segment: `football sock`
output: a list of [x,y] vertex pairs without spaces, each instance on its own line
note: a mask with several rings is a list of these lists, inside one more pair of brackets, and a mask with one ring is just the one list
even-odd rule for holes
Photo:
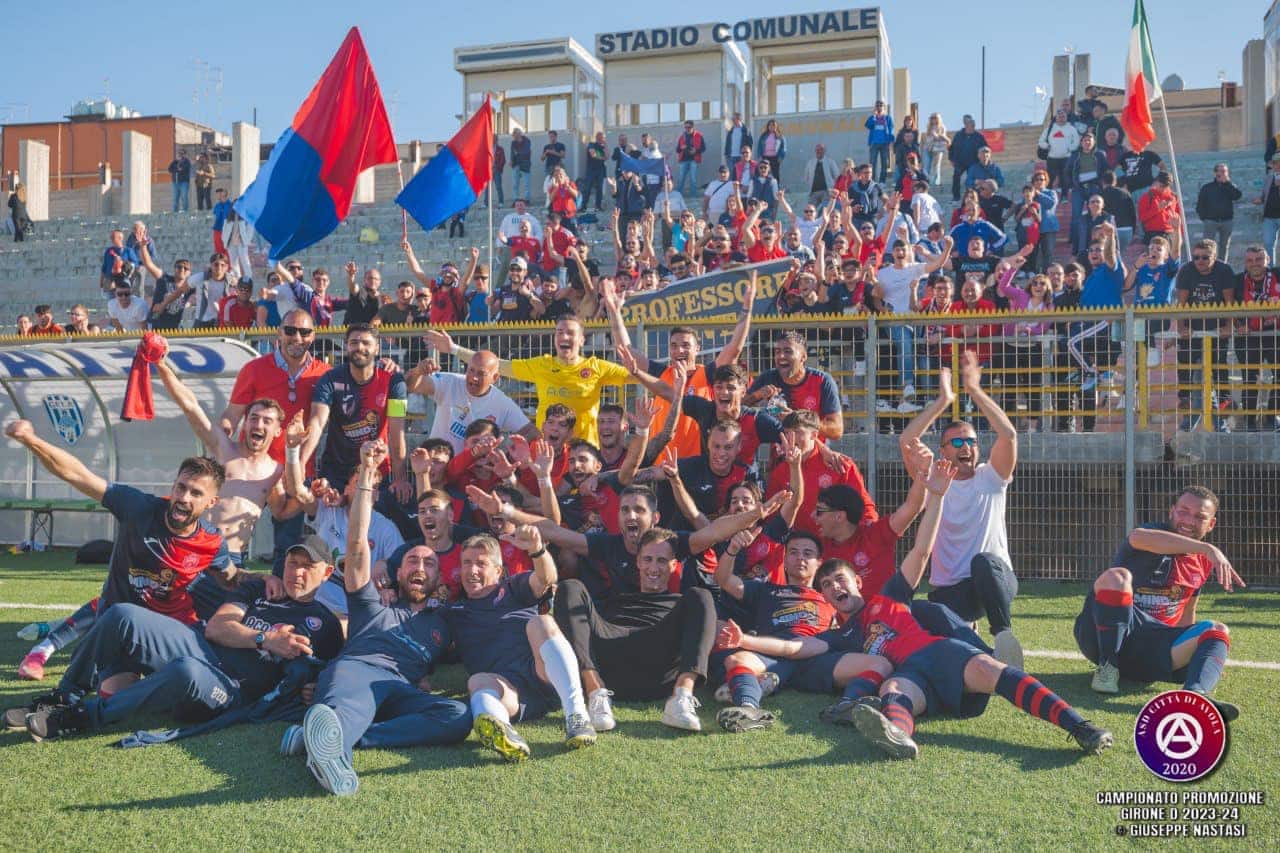
[[882,695],[882,712],[886,718],[909,736],[914,734],[915,723],[910,699],[903,693],[887,693]]
[[726,679],[731,692],[733,705],[760,708],[763,696],[763,691],[758,677],[753,671],[745,667],[736,667],[727,673]]
[[80,607],[68,618],[52,625],[47,639],[53,642],[55,651],[64,648],[72,642],[86,634],[96,621],[98,611],[99,599],[95,598]]
[[856,675],[845,687],[842,694],[844,698],[856,700],[863,697],[875,695],[883,682],[884,677],[874,670],[867,670]]
[[510,723],[510,715],[498,695],[490,689],[484,689],[472,693],[470,697],[470,706],[473,718],[487,713],[503,722]]
[[1212,691],[1222,676],[1229,648],[1229,638],[1225,631],[1212,629],[1202,633],[1198,639],[1197,647],[1188,665],[1184,688],[1206,694]]
[[57,651],[58,646],[50,640],[51,639],[47,637],[31,648],[29,654],[39,655],[45,663]]
[[1099,653],[1098,664],[1108,663],[1116,665],[1119,652],[1126,640],[1132,605],[1132,593],[1120,590],[1100,590],[1095,593],[1094,614]]
[[583,694],[577,662],[576,658],[567,640],[558,634],[546,640],[539,650],[548,679],[559,696],[563,710],[566,716],[573,714],[587,715],[587,709]]
[[1056,695],[1037,679],[1016,668],[1006,667],[1001,673],[997,681],[995,692],[1025,712],[1069,731],[1084,720],[1067,702]]

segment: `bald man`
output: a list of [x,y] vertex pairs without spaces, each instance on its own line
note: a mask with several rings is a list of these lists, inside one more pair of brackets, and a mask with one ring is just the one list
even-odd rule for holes
[[467,427],[477,420],[489,420],[496,424],[504,434],[516,432],[530,439],[537,437],[537,430],[517,404],[495,385],[499,372],[499,359],[492,351],[480,350],[470,357],[465,374],[441,373],[433,360],[424,360],[407,373],[407,391],[428,397],[436,403],[436,409],[430,437],[444,439],[453,446],[455,453],[461,451]]

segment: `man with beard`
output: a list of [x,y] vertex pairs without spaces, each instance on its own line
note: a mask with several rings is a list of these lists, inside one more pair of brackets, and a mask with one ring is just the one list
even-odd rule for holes
[[598,448],[601,454],[603,471],[614,471],[620,466],[627,450],[627,444],[623,441],[626,413],[622,406],[614,404],[603,404],[598,414],[597,424],[599,443]]
[[[114,693],[100,689],[98,697],[83,699],[69,706],[25,712],[24,725],[35,741],[99,729],[122,721],[141,711],[171,713],[180,721],[203,721],[238,705],[252,704],[272,689],[284,674],[284,662],[308,654],[325,661],[337,655],[344,639],[338,618],[314,599],[315,592],[332,570],[326,546],[314,536],[289,549],[283,582],[285,595],[280,602],[269,599],[262,579],[242,584],[203,626],[189,626],[134,604],[119,603],[107,610],[85,640],[81,657],[91,656],[98,671],[141,671],[146,677]],[[5,714],[7,725],[27,709],[15,709]],[[83,681],[71,687],[64,682],[61,689],[85,689],[91,685]]]
[[[620,361],[627,366],[633,364],[640,371],[637,375],[652,375],[666,385],[673,384],[672,368],[678,363],[683,365],[688,377],[685,395],[710,400],[713,375],[716,368],[736,364],[749,337],[752,314],[757,288],[757,274],[753,271],[749,277],[738,318],[729,342],[718,352],[713,360],[700,364],[698,359],[701,343],[699,332],[691,327],[678,326],[669,333],[669,358],[665,361],[650,358],[641,350],[632,346],[630,337],[621,317],[622,300],[612,286],[602,286],[602,296]],[[701,451],[702,434],[697,422],[689,417],[682,417],[678,422],[671,444],[680,458],[698,455]],[[649,390],[660,397],[649,428],[656,433],[665,419],[670,405],[658,385],[648,386]]]
[[462,594],[460,575],[462,542],[481,531],[473,527],[452,522],[453,502],[451,496],[442,489],[433,488],[419,496],[416,520],[422,535],[406,542],[395,550],[384,564],[377,562],[373,568],[374,585],[381,590],[393,590],[392,578],[398,577],[401,565],[409,553],[424,544],[434,553],[437,562],[439,583],[431,589],[439,600],[454,600]]
[[801,409],[816,412],[821,419],[820,432],[823,440],[835,440],[841,438],[844,429],[841,396],[835,380],[824,371],[807,367],[807,343],[802,333],[794,331],[786,331],[774,343],[775,367],[761,372],[748,390],[746,400],[749,404],[763,403],[781,397],[782,401],[777,413],[779,417]]
[[[623,385],[639,380],[650,387],[658,381],[638,369],[632,370],[594,356],[584,357],[581,352],[586,339],[582,322],[576,315],[564,315],[557,320],[554,333],[555,353],[521,359],[499,360],[499,373],[503,376],[533,383],[537,390],[539,405],[537,417],[538,426],[542,427],[550,406],[557,403],[567,406],[575,414],[576,424],[574,436],[597,444],[596,419],[601,400],[600,389],[606,385]],[[469,360],[475,353],[454,343],[447,332],[432,330],[426,333],[427,343],[441,353],[451,353],[460,359]]]
[[392,605],[383,604],[371,579],[369,524],[375,492],[374,482],[388,454],[385,443],[377,440],[362,444],[348,528],[344,578],[349,610],[348,641],[340,657],[321,673],[314,692],[314,702],[299,726],[291,726],[285,733],[279,749],[285,755],[307,754],[306,765],[324,789],[338,796],[355,794],[359,780],[352,766],[352,749],[454,744],[466,739],[471,720],[464,704],[420,690],[418,685],[430,672],[449,644],[448,630],[430,597],[439,581],[434,552],[421,544],[407,551],[396,575],[401,601]]
[[501,431],[518,433],[531,440],[537,436],[537,431],[521,409],[502,391],[494,386],[498,377],[499,359],[492,351],[480,350],[470,358],[464,374],[436,372],[434,362],[424,360],[406,374],[407,392],[420,394],[435,401],[436,410],[429,436],[448,440],[456,452],[461,450],[467,427],[477,420],[491,420]]
[[[274,351],[251,360],[240,370],[219,424],[221,431],[235,437],[250,403],[262,399],[274,400],[283,410],[282,423],[287,424],[301,411],[304,420],[309,416],[315,386],[329,370],[328,365],[313,356],[310,349],[315,338],[313,317],[306,309],[296,308],[285,313],[277,333],[277,345]],[[278,574],[282,571],[285,551],[302,536],[302,517],[298,515],[283,521],[273,518],[274,540],[273,570]],[[277,462],[284,463],[286,455],[284,437],[282,432],[270,443],[269,454]],[[309,465],[309,453],[301,458],[302,465]]]
[[389,460],[384,465],[383,475],[391,478],[390,491],[397,501],[407,501],[413,498],[413,488],[408,476],[404,421],[407,405],[405,376],[376,365],[380,341],[373,327],[365,324],[348,325],[345,337],[347,356],[344,364],[329,371],[315,387],[308,426],[308,436],[302,450],[302,458],[309,458],[327,427],[327,439],[317,472],[337,488],[343,487],[359,458],[359,449],[364,442],[375,439],[385,441],[391,449]]
[[[932,547],[929,601],[944,605],[965,620],[975,622],[985,614],[992,634],[995,659],[1020,669],[1023,661],[1022,647],[1011,630],[1011,606],[1018,587],[1010,556],[1005,514],[1007,494],[1017,462],[1018,442],[1016,429],[994,399],[981,386],[981,369],[972,350],[961,353],[961,385],[996,435],[989,462],[980,462],[981,454],[974,426],[966,421],[951,421],[942,430],[939,456],[956,467],[955,481],[950,487],[950,499],[944,504],[936,543]],[[942,413],[950,411],[954,399],[949,368],[943,368],[939,377],[939,397],[909,423],[899,438],[905,462],[922,436]]]
[[[1096,579],[1075,624],[1075,635],[1080,652],[1097,665],[1090,687],[1102,694],[1118,694],[1120,677],[1142,682],[1183,682],[1183,689],[1208,697],[1222,677],[1230,644],[1227,625],[1213,620],[1197,620],[1196,606],[1204,586],[1211,577],[1228,593],[1245,584],[1222,551],[1204,540],[1216,525],[1219,500],[1215,493],[1203,486],[1185,486],[1170,510],[1169,520],[1133,529],[1108,568]],[[1236,705],[1209,698],[1229,723],[1240,713]]]
[[[236,574],[221,535],[204,527],[199,518],[216,503],[226,475],[220,463],[206,457],[192,457],[182,461],[168,497],[159,498],[122,484],[110,484],[69,453],[39,438],[29,420],[17,420],[6,425],[5,434],[30,450],[45,469],[85,495],[103,504],[116,518],[119,526],[100,603],[99,618],[115,603],[132,603],[173,619],[183,625],[194,625],[200,620],[189,588],[194,579],[207,570],[226,583]],[[73,657],[59,689],[36,699],[28,707],[30,712],[72,705],[94,682],[96,666],[86,644],[81,646]],[[123,679],[111,678],[111,686],[118,686]]]

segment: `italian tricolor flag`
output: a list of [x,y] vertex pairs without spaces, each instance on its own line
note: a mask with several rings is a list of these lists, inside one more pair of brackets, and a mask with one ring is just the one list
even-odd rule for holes
[[1134,12],[1125,72],[1125,99],[1119,120],[1126,133],[1129,146],[1136,152],[1142,152],[1155,138],[1150,102],[1161,95],[1157,79],[1145,12],[1142,0],[1135,0]]

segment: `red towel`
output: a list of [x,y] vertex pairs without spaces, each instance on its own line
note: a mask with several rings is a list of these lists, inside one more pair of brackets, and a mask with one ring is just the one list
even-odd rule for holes
[[161,362],[167,354],[168,348],[166,339],[158,333],[149,331],[142,337],[131,366],[122,408],[121,419],[125,421],[154,419],[154,406],[151,381],[151,365]]

